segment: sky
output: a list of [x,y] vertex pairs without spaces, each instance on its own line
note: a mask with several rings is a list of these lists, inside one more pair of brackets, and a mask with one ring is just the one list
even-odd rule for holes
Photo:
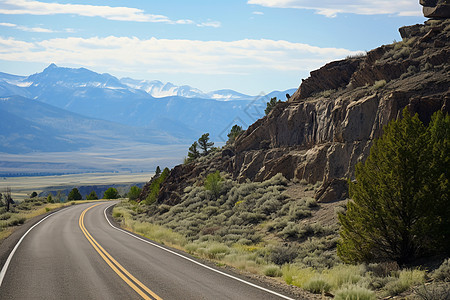
[[303,79],[309,77],[309,72],[319,68],[328,62],[373,49],[379,46],[401,40],[398,27],[425,22],[418,0],[233,0],[222,1],[200,0],[167,0],[163,1],[145,0],[50,0],[0,0],[0,72],[19,75],[29,75],[40,72],[52,62],[62,67],[78,68],[83,67],[99,73],[108,73],[119,78],[126,77],[145,80],[158,80],[179,85],[189,85],[207,92],[220,89],[231,89],[251,95],[258,95],[276,90],[296,89]]

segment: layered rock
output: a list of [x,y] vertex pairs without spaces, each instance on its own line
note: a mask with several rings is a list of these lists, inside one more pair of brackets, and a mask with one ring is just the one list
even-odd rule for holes
[[406,105],[414,113],[418,113],[421,120],[427,123],[436,110],[449,111],[450,89],[450,67],[449,63],[450,41],[450,20],[430,20],[423,24],[400,28],[403,41],[390,45],[385,45],[371,51],[365,55],[327,64],[318,70],[311,72],[311,76],[303,82],[295,94],[286,102],[279,103],[269,114],[252,125],[236,140],[233,146],[228,146],[221,152],[188,165],[176,167],[173,171],[161,193],[159,201],[176,203],[185,186],[193,183],[195,178],[216,170],[226,171],[242,182],[247,179],[259,181],[265,180],[281,172],[286,178],[302,180],[312,183],[319,181],[329,182],[337,178],[352,178],[356,163],[367,158],[372,141],[381,135],[382,129],[389,121],[397,118]]
[[423,13],[425,17],[430,18],[450,18],[450,1],[446,0],[421,0],[419,1],[423,8]]
[[297,92],[290,98],[289,102],[280,104],[266,117],[256,122],[235,143],[234,176],[241,179],[265,180],[280,171],[288,178],[304,179],[309,182],[328,181],[334,178],[351,177],[356,163],[367,157],[372,141],[380,135],[383,127],[391,120],[397,118],[406,105],[412,112],[418,113],[423,122],[428,122],[433,112],[440,109],[448,112],[450,70],[448,61],[450,48],[449,21],[429,21],[424,24],[400,28],[403,41],[395,44],[382,46],[367,53],[365,57],[352,58],[326,65],[318,70],[311,72],[311,77],[303,81]]

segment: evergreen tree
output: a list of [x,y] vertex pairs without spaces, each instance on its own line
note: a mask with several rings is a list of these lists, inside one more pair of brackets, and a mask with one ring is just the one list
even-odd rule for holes
[[[420,256],[432,253],[444,248],[448,251],[449,230],[448,226],[449,208],[448,191],[449,119],[437,114],[427,129],[416,116],[412,117],[406,108],[402,119],[392,122],[384,128],[384,133],[381,138],[375,141],[364,164],[358,163],[355,172],[356,182],[350,182],[349,188],[351,200],[348,204],[347,213],[339,215],[341,239],[338,244],[338,254],[345,262],[357,262],[384,259],[392,259],[402,264]],[[446,226],[447,230],[442,229]]]
[[[137,186],[132,186],[130,189],[129,193],[128,191],[128,196],[129,200],[135,201],[139,196],[141,192],[141,189]],[[156,174],[155,175],[156,177]]]
[[159,177],[153,177],[150,183],[149,191],[146,198],[143,202],[148,205],[150,205],[156,202],[158,198],[161,186],[161,185],[166,179],[169,175],[170,174],[170,170],[166,167],[163,171]]
[[450,169],[450,116],[438,111],[434,114],[430,123],[427,129],[427,148],[424,154],[428,163],[424,169],[425,175],[429,180],[423,190],[424,196],[429,199],[433,199],[433,204],[426,207],[432,210],[427,223],[433,226],[428,229],[428,234],[432,233],[436,240],[442,243],[432,245],[438,249],[441,245],[445,251],[450,255],[450,186],[448,173]]
[[120,196],[116,188],[110,187],[104,193],[103,199],[118,199]]
[[157,166],[155,172],[155,176],[157,176],[157,177],[161,174],[161,170],[159,166]]
[[54,203],[54,202],[53,198],[52,193],[49,193],[47,197],[47,202],[50,203]]
[[196,142],[194,142],[189,149],[188,154],[188,162],[192,161],[200,157],[200,152],[198,150],[198,143]]
[[277,105],[275,104],[282,102],[279,100],[277,100],[277,97],[272,97],[274,98],[271,98],[269,102],[267,102],[265,111],[265,115],[268,115],[272,109]]
[[93,190],[86,198],[86,200],[98,200],[98,197],[95,191]]
[[200,148],[203,152],[202,153],[203,155],[207,155],[208,154],[210,149],[214,144],[213,142],[209,142],[209,133],[204,133],[198,140],[198,144]]
[[231,129],[229,134],[227,135],[229,139],[228,140],[229,143],[233,143],[236,139],[243,131],[242,127],[235,124]]
[[77,200],[81,200],[82,198],[82,196],[77,188],[73,188],[69,193],[68,197],[68,201]]

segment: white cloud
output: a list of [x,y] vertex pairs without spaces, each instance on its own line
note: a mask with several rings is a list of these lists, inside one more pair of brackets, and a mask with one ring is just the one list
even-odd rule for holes
[[247,39],[228,42],[218,41],[174,40],[153,38],[144,40],[133,37],[122,37],[111,36],[107,37],[80,38],[76,37],[50,39],[41,41],[31,42],[20,41],[13,38],[5,39],[0,36],[0,60],[45,63],[52,62],[63,64],[69,63],[77,65],[100,68],[112,73],[118,70],[122,72],[137,73],[141,72],[152,73],[219,74],[253,74],[262,72],[283,71],[305,72],[319,67],[327,62],[357,53],[346,49],[330,48],[322,48],[300,43],[294,43],[282,40],[252,39]]
[[9,27],[17,29],[22,31],[40,33],[52,33],[56,31],[52,31],[54,30],[38,27],[31,27],[23,26],[15,24],[9,23],[0,23],[0,26]]
[[248,4],[252,4],[275,8],[284,8],[307,9],[314,10],[319,14],[329,17],[334,17],[340,13],[348,13],[365,15],[388,14],[402,16],[422,16],[421,7],[417,1],[407,0],[399,0],[395,1],[389,0],[361,0],[357,1],[351,0],[248,0]]
[[221,26],[221,23],[217,21],[206,21],[208,22],[203,22],[196,25],[199,27],[210,27],[217,28]]
[[257,15],[264,15],[264,13],[259,11],[255,11],[253,12],[252,13],[252,14]]
[[142,10],[137,8],[102,6],[78,4],[69,4],[51,3],[29,0],[0,0],[0,14],[17,15],[21,14],[38,15],[44,15],[67,14],[89,17],[100,17],[110,20],[121,21],[148,22],[174,24],[195,24],[195,22],[189,19],[173,20],[166,16],[155,14],[147,14]]

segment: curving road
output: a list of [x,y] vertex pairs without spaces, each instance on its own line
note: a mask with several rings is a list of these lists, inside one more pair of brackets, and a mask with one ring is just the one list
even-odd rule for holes
[[190,257],[136,236],[113,226],[107,218],[105,210],[115,203],[108,202],[72,206],[54,213],[35,226],[22,240],[9,260],[2,268],[0,275],[0,299],[220,299],[292,299],[281,294],[251,282],[235,274],[225,273],[200,263]]

